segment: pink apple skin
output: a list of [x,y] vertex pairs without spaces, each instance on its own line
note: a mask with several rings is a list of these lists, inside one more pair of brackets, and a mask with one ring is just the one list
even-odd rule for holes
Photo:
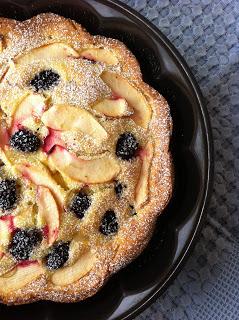
[[26,169],[27,170],[25,170],[21,172],[22,176],[26,181],[27,182],[28,181],[32,181],[31,176],[30,177],[29,173],[27,169],[29,168],[31,167],[30,164],[26,163],[25,162],[24,166]]
[[89,53],[86,53],[82,55],[81,58],[94,62],[96,62],[96,61],[93,56]]
[[148,156],[148,152],[145,148],[141,148],[137,151],[136,155],[140,157],[142,160]]
[[[49,228],[49,226],[47,225],[42,228],[43,236],[48,239],[48,243],[50,244],[50,242],[52,242],[52,244],[55,240],[57,238],[59,231],[59,230],[60,229],[56,228],[50,231]],[[52,240],[50,239],[54,239],[53,241]]]
[[42,231],[44,238],[47,238],[48,239],[49,232],[49,228],[47,225],[43,227],[42,230]]
[[30,265],[35,265],[40,263],[36,260],[31,261],[29,260],[25,260],[20,262],[17,264],[17,267],[26,267]]
[[0,252],[0,260],[4,257],[5,253],[4,252]]
[[8,145],[9,141],[9,135],[7,129],[3,127],[0,127],[0,148],[2,148],[7,145]]
[[22,121],[24,120],[20,120],[15,122],[14,122],[11,127],[10,130],[11,134],[13,134],[18,131],[25,128],[23,126],[21,123],[21,121]]
[[110,98],[111,100],[115,100],[122,99],[122,97],[118,95],[114,92],[113,92]]
[[44,140],[42,149],[45,153],[49,154],[52,150],[55,145],[58,145],[64,147],[65,145],[61,138],[61,131],[48,128],[48,134]]
[[0,217],[0,220],[4,221],[8,226],[8,229],[11,234],[16,228],[15,227],[14,220],[14,216],[8,215],[6,216],[4,216]]

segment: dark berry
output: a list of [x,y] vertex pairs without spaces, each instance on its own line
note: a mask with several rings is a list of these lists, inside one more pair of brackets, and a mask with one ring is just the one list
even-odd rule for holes
[[108,210],[104,215],[99,229],[102,234],[107,235],[113,234],[117,232],[118,230],[118,223],[116,215],[114,211],[110,210]]
[[137,215],[137,213],[133,205],[129,205],[130,211],[130,215],[132,216]]
[[69,206],[69,210],[74,213],[77,217],[81,219],[83,218],[86,211],[87,211],[91,204],[91,200],[89,196],[86,194],[82,192],[78,192],[73,198]]
[[42,241],[42,235],[40,231],[39,230],[33,229],[27,230],[17,229],[14,234],[9,247],[9,251],[12,256],[18,261],[24,260],[28,260],[32,251],[37,244]]
[[119,199],[121,198],[123,193],[123,189],[127,187],[118,181],[115,181],[115,185],[114,188],[117,198]]
[[5,179],[7,180],[2,180],[0,183],[0,209],[2,209],[4,211],[13,209],[17,201],[17,191],[16,182],[17,181]]
[[38,150],[41,144],[41,142],[39,138],[33,133],[31,131],[24,129],[22,129],[13,134],[10,140],[10,146],[19,151],[26,152],[34,152]]
[[92,59],[94,58],[90,58],[82,57],[82,59],[87,61],[92,64],[96,64],[98,62]]
[[136,139],[132,133],[127,132],[122,134],[119,136],[116,146],[116,155],[123,160],[129,160],[136,156],[136,152],[138,149],[139,145]]
[[50,69],[49,70],[45,70],[40,72],[41,73],[36,74],[34,78],[30,81],[30,86],[34,87],[34,88],[36,92],[41,91],[48,90],[57,85],[58,85],[60,78],[59,74]]
[[64,242],[60,242],[52,248],[51,252],[46,256],[46,265],[49,270],[53,270],[58,269],[63,266],[68,259],[69,257],[69,247],[70,243],[69,242],[63,243]]

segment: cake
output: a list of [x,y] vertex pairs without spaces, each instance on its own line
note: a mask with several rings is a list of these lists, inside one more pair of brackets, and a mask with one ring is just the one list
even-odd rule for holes
[[113,274],[129,263],[140,254],[150,240],[157,218],[169,201],[172,193],[173,177],[172,163],[169,147],[172,125],[168,103],[162,96],[143,81],[138,62],[131,52],[120,41],[100,36],[92,36],[76,22],[51,13],[44,13],[22,22],[0,17],[0,212],[0,302],[8,304],[21,304],[41,300],[49,300],[61,302],[73,302],[85,299],[96,293]]

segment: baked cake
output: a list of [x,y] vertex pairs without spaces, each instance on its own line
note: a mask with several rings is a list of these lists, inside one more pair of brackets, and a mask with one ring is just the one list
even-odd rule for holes
[[172,166],[169,148],[171,121],[168,104],[160,94],[143,82],[139,66],[134,56],[120,41],[99,36],[92,36],[77,23],[54,14],[41,14],[23,22],[0,18],[0,166],[0,299],[3,303],[12,304],[27,303],[38,300],[50,300],[62,302],[72,302],[82,300],[96,293],[111,275],[127,264],[140,254],[150,239],[157,218],[169,201],[172,191]]

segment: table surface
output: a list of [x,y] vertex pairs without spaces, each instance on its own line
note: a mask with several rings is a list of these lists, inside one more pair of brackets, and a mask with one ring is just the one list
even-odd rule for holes
[[136,320],[177,320],[181,319],[206,320],[239,320],[239,314],[239,187],[239,28],[239,0],[123,0],[122,1],[138,11],[157,26],[171,41],[188,63],[202,90],[210,116],[212,125],[215,151],[215,177],[214,188],[206,222],[198,242],[184,269],[169,288],[155,303],[139,316]]

